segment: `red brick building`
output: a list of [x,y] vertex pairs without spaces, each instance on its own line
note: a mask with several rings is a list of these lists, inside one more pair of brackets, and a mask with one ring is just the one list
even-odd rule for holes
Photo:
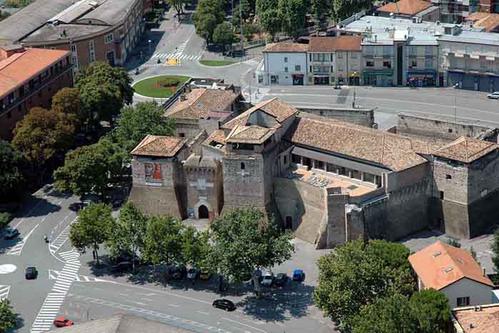
[[10,139],[17,122],[22,119],[29,109],[36,106],[50,107],[52,96],[63,87],[69,87],[73,85],[72,67],[70,63],[70,51],[31,48],[7,47],[0,47],[0,139]]

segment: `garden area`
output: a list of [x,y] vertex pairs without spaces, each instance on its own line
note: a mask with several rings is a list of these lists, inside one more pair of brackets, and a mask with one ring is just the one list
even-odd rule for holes
[[202,65],[216,67],[227,66],[236,63],[235,61],[229,60],[201,60],[199,61]]
[[135,92],[143,96],[155,98],[167,98],[171,96],[186,82],[190,79],[190,77],[184,76],[163,75],[149,78],[139,81],[132,86]]

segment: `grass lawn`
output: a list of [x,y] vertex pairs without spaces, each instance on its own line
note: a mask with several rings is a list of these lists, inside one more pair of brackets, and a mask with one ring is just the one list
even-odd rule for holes
[[199,62],[204,65],[209,66],[225,66],[230,65],[236,63],[235,61],[227,60],[200,60]]
[[145,96],[156,98],[167,98],[174,94],[181,85],[191,78],[184,76],[163,75],[149,78],[139,81],[133,85],[134,90],[139,94]]

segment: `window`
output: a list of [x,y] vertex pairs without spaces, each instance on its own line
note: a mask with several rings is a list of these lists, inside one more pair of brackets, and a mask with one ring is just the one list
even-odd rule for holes
[[443,191],[439,191],[439,196],[440,200],[444,200],[444,192]]
[[361,179],[361,175],[360,171],[354,170],[351,171],[351,176],[352,178],[360,180]]
[[77,48],[76,44],[71,44],[71,52],[76,53],[77,52]]
[[338,59],[342,59],[343,58],[343,54],[344,53],[341,52],[337,53],[337,55]]
[[346,168],[342,167],[340,167],[339,172],[340,175],[348,176],[348,170]]
[[335,165],[328,163],[327,163],[326,167],[326,171],[334,173],[338,173],[338,167]]
[[425,56],[433,56],[433,47],[431,46],[425,46]]
[[409,66],[410,68],[417,67],[417,60],[411,60],[410,62],[410,66]]
[[351,59],[357,59],[358,58],[358,54],[355,52],[353,53],[351,53]]
[[383,61],[383,67],[387,68],[391,68],[391,62],[389,61]]
[[113,40],[113,34],[111,33],[105,36],[105,43],[107,44],[112,42]]
[[288,72],[288,67],[284,67],[284,71],[287,72]]
[[315,161],[314,167],[317,169],[324,169],[324,162],[316,160]]
[[241,162],[240,167],[241,170],[245,170],[245,163],[243,162]]
[[288,61],[288,57],[284,57],[284,62],[287,63]]
[[366,67],[374,67],[374,61],[366,61]]
[[91,63],[95,61],[95,45],[93,40],[92,40],[90,41],[89,42],[89,62]]
[[295,65],[295,71],[301,71],[301,65]]
[[181,138],[185,137],[185,133],[179,133],[179,137],[183,137]]
[[298,155],[292,154],[292,162],[298,164],[302,163],[301,162],[301,157]]
[[470,302],[470,297],[458,297],[457,300],[457,306],[460,307],[465,306],[469,306]]
[[426,69],[430,69],[433,68],[433,59],[431,58],[426,58],[425,61],[425,67]]
[[450,180],[451,178],[452,180],[452,176],[450,174],[446,174],[446,179]]
[[283,159],[284,164],[286,165],[287,163],[287,156],[285,155]]
[[375,183],[375,175],[368,173],[364,173],[363,176],[363,180],[366,182]]

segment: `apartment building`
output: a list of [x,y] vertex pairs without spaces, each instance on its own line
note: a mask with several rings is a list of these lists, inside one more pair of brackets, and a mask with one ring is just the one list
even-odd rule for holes
[[67,50],[71,52],[71,60],[75,71],[95,61],[106,61],[112,65],[123,65],[135,45],[144,29],[144,24],[142,19],[144,11],[144,0],[37,0],[0,23],[0,41],[4,44],[18,44],[29,47]]
[[432,4],[439,7],[440,17],[440,21],[446,23],[461,23],[469,14],[478,10],[478,1],[474,0],[431,0]]
[[29,109],[36,106],[49,107],[53,95],[62,88],[72,86],[73,79],[70,61],[70,55],[69,51],[30,48],[26,49],[19,47],[0,47],[0,139],[10,139],[17,122],[22,119]]
[[306,78],[308,65],[307,56],[308,44],[290,43],[284,42],[286,43],[275,43],[267,45],[263,52],[264,61],[263,62],[263,68],[260,66],[258,73],[258,82],[263,83],[267,85],[271,84],[292,85],[303,85],[307,83]]
[[360,85],[361,59],[361,46],[362,36],[345,36],[335,37],[311,37],[308,49],[308,60],[309,64],[308,75],[309,84],[320,85],[339,84]]

